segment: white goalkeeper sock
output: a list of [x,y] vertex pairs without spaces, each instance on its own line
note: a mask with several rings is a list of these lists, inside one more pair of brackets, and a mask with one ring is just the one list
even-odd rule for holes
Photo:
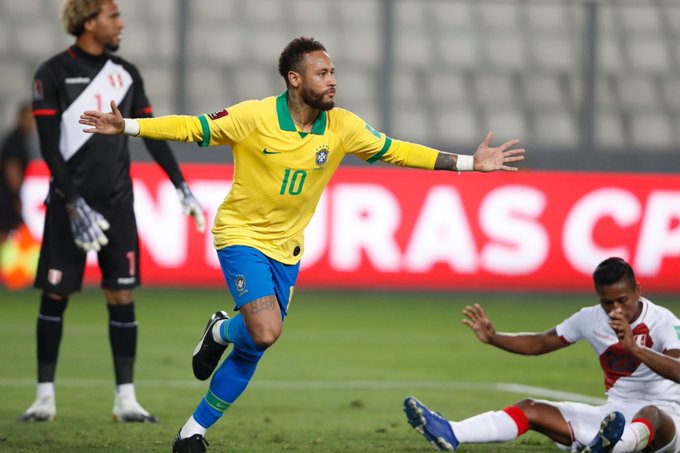
[[36,389],[36,399],[44,398],[50,396],[54,397],[55,393],[54,388],[54,382],[44,382],[42,383],[38,383]]
[[116,386],[116,393],[117,397],[124,399],[131,399],[136,400],[136,395],[135,388],[133,383],[128,383],[126,384],[121,384]]

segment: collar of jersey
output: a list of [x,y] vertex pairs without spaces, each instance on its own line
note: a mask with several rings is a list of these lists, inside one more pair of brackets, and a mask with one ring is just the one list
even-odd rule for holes
[[[282,130],[294,132],[299,132],[303,137],[308,134],[297,131],[297,129],[291,115],[287,104],[288,92],[286,91],[277,97],[276,104],[279,127]],[[320,111],[315,121],[310,133],[317,135],[323,135],[325,132],[327,115],[325,111]]]
[[82,49],[76,44],[71,46],[71,49],[75,55],[84,59],[94,62],[108,60],[109,56],[108,52],[104,52],[100,55],[93,55],[88,53]]

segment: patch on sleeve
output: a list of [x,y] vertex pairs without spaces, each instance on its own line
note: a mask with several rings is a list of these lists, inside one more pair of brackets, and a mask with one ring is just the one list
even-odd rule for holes
[[676,334],[677,338],[680,339],[680,326],[674,326],[674,327]]
[[367,123],[366,122],[365,127],[372,135],[373,135],[378,138],[381,138],[381,133],[377,131],[371,126]]
[[228,115],[228,113],[227,109],[224,109],[218,112],[211,113],[207,115],[210,119],[214,121],[220,118],[224,117]]
[[33,96],[32,94],[33,101],[40,101],[44,99],[44,95],[43,84],[41,79],[37,79],[34,81],[33,88]]

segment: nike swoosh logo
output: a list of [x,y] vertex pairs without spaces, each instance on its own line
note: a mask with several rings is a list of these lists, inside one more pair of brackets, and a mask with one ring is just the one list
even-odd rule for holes
[[264,147],[263,152],[262,150],[263,154],[267,155],[280,154],[281,152],[270,151],[265,148]]

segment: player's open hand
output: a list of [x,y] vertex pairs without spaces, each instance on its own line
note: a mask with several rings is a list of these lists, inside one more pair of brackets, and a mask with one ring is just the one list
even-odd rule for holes
[[521,148],[513,149],[509,149],[519,143],[518,139],[511,140],[497,147],[490,147],[490,143],[493,136],[493,132],[489,132],[474,154],[473,157],[473,168],[475,171],[488,172],[501,170],[506,171],[517,171],[517,168],[509,166],[506,164],[524,160],[525,149]]
[[111,104],[111,113],[105,113],[97,111],[85,111],[80,117],[79,123],[91,127],[89,128],[83,129],[83,132],[90,133],[96,133],[106,135],[114,135],[123,134],[125,127],[125,123],[121,113],[112,99]]
[[481,342],[488,344],[492,342],[496,335],[496,331],[482,307],[478,304],[474,304],[474,306],[464,306],[463,313],[467,318],[462,320],[463,323],[472,329]]

